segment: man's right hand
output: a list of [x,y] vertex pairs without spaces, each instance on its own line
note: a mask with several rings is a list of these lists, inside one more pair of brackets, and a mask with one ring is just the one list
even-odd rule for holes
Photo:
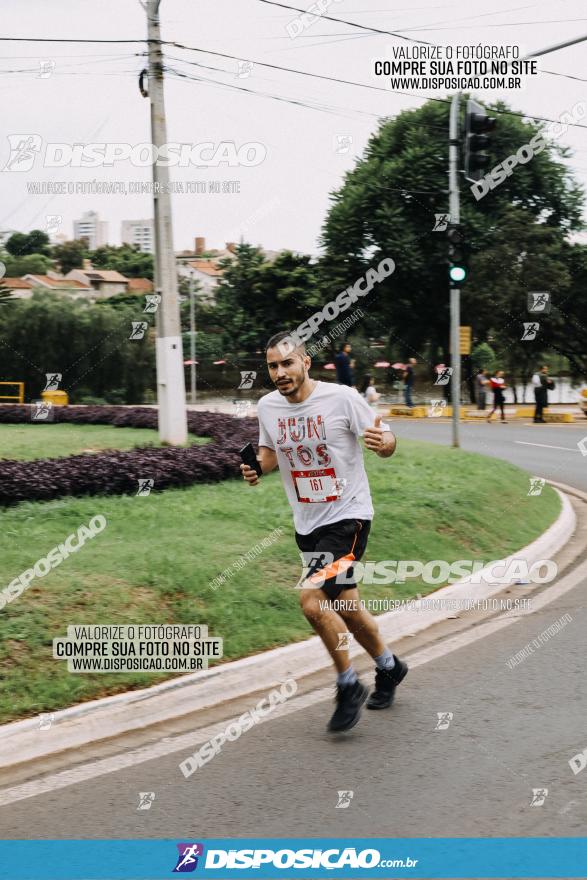
[[256,471],[252,468],[245,464],[241,464],[240,469],[244,480],[252,486],[258,484],[259,477]]

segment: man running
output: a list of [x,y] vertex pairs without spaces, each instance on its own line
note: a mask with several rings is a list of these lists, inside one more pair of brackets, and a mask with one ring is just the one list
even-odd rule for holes
[[[300,594],[301,609],[330,654],[337,670],[336,709],[329,723],[330,732],[351,729],[358,721],[369,692],[358,678],[350,662],[348,644],[352,636],[374,658],[376,665],[375,688],[367,703],[368,709],[384,709],[392,704],[396,687],[407,674],[408,667],[385,646],[373,616],[362,608],[351,564],[364,555],[374,510],[358,437],[363,435],[365,446],[383,458],[391,457],[396,447],[395,435],[380,426],[381,421],[355,389],[311,379],[309,375],[311,360],[302,344],[294,348],[290,334],[283,332],[273,336],[266,345],[266,359],[270,377],[277,389],[260,399],[258,409],[260,431],[258,458],[263,475],[279,467],[286,494],[293,511],[297,544],[308,564]],[[256,485],[259,479],[255,470],[243,464],[240,469],[248,485]],[[344,600],[338,598],[344,590]]]

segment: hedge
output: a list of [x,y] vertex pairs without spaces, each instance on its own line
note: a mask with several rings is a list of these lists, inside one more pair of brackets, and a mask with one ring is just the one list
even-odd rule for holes
[[[203,482],[215,482],[239,475],[239,449],[249,441],[256,446],[258,435],[257,419],[236,417],[212,412],[188,412],[188,429],[190,433],[211,438],[212,442],[206,445],[193,445],[185,448],[140,446],[129,451],[106,450],[96,453],[86,453],[60,458],[38,459],[31,461],[0,460],[0,505],[9,505],[24,501],[46,501],[63,496],[136,493],[141,479],[154,479],[153,491]],[[109,424],[122,427],[157,428],[158,414],[156,410],[142,407],[94,406],[55,406],[53,423]],[[2,405],[0,409],[0,423],[22,423],[31,421],[30,407],[26,405]],[[38,424],[38,430],[51,430],[50,423]]]

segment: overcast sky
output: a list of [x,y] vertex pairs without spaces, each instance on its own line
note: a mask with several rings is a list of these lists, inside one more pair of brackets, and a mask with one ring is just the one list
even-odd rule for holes
[[[167,76],[165,90],[169,141],[259,143],[267,150],[264,162],[252,168],[171,168],[173,181],[240,181],[240,193],[177,194],[172,198],[175,248],[190,248],[196,235],[205,236],[208,246],[217,247],[242,235],[254,244],[317,253],[319,234],[332,190],[338,187],[382,119],[421,105],[428,93],[411,96],[367,90],[254,65],[247,76],[238,77],[238,62],[208,54],[166,47],[167,65],[203,81]],[[0,155],[2,169],[10,155],[7,134],[37,134],[46,143],[120,142],[134,144],[149,142],[149,102],[138,94],[137,75],[145,64],[143,44],[30,43],[0,42],[0,93],[4,109]],[[372,33],[330,21],[317,21],[292,40],[285,27],[298,14],[257,0],[161,0],[162,39],[252,60],[364,83],[383,85],[372,75],[372,59],[391,55],[393,46],[408,45],[396,37]],[[584,0],[544,0],[512,6],[502,0],[443,2],[418,0],[415,7],[402,0],[337,0],[325,13],[375,28],[398,31],[434,44],[519,44],[522,54],[587,33],[587,11]],[[151,168],[120,164],[113,169],[43,168],[38,159],[31,172],[4,171],[1,178],[0,229],[45,228],[46,215],[63,215],[62,231],[71,239],[74,219],[92,208],[109,224],[109,241],[120,243],[120,221],[153,215],[150,195],[29,195],[26,187],[33,181],[150,181]],[[2,0],[3,35],[11,37],[55,37],[81,39],[145,39],[146,14],[137,0],[29,0],[25,3]],[[519,91],[479,93],[480,100],[504,99],[519,112],[554,118],[586,98],[585,82],[544,72]],[[540,60],[540,69],[585,78],[584,43],[549,55]],[[570,129],[558,142],[572,147],[575,156],[569,162],[582,182],[587,183],[587,127]],[[313,106],[307,107],[241,91],[247,88]],[[47,60],[49,76],[40,76],[40,62]],[[283,0],[308,9],[308,0]],[[342,138],[348,152],[335,151]]]

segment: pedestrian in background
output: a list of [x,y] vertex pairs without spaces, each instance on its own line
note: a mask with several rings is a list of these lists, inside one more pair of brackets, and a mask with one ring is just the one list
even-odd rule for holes
[[335,358],[336,378],[338,384],[346,385],[350,387],[354,387],[354,378],[350,354],[352,347],[350,343],[346,342],[342,346]]
[[553,390],[555,386],[554,382],[548,375],[548,366],[543,365],[538,373],[534,374],[532,381],[534,387],[535,405],[534,423],[545,423],[543,416],[543,410],[548,407],[548,391]]
[[478,369],[475,381],[475,391],[477,407],[478,410],[484,410],[486,407],[486,393],[487,389],[486,387],[489,383],[487,376],[487,371],[484,369]]
[[365,398],[368,404],[375,407],[378,400],[381,396],[377,391],[374,385],[374,379],[372,375],[368,374],[364,378],[360,392]]
[[414,367],[417,362],[415,358],[410,358],[403,374],[404,386],[404,399],[405,405],[411,408],[414,406],[412,396],[412,392],[415,380],[414,371]]
[[498,407],[501,412],[501,423],[506,423],[504,408],[504,404],[505,400],[504,395],[504,391],[507,386],[503,377],[504,375],[503,370],[496,370],[495,375],[490,378],[490,387],[493,392],[494,398],[493,408],[487,417],[487,422],[491,422],[493,415],[496,411]]

